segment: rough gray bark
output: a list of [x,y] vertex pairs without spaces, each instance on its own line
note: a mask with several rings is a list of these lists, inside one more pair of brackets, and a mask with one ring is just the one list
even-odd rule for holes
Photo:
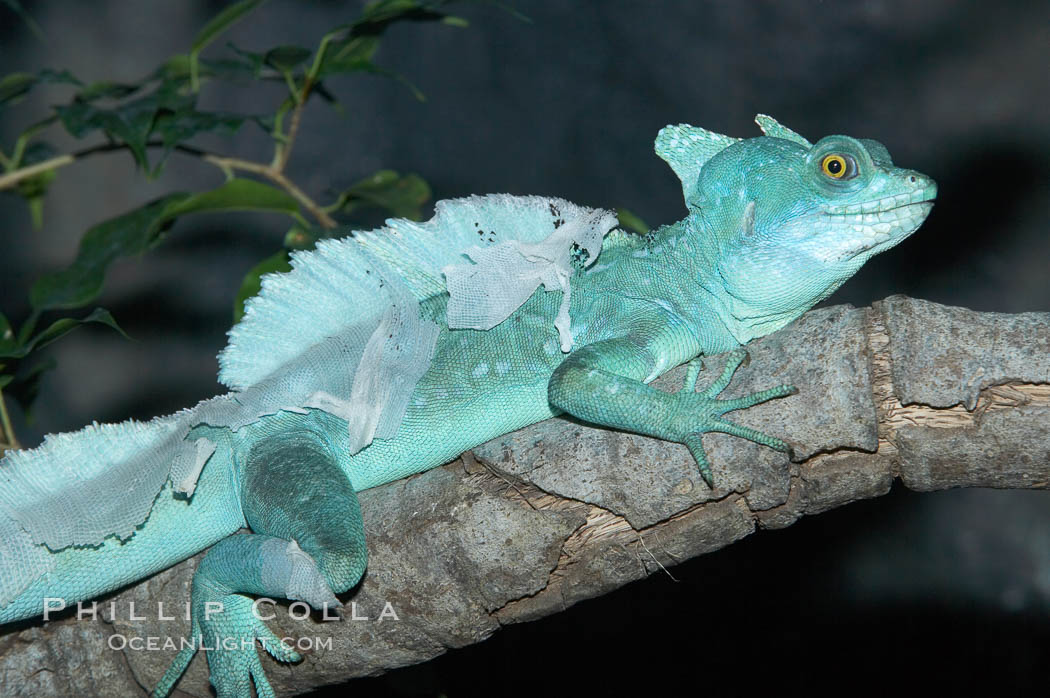
[[[1049,488],[1050,477],[1050,312],[1009,315],[977,312],[893,296],[869,308],[832,307],[811,312],[788,328],[749,347],[752,362],[741,370],[726,394],[732,397],[783,382],[797,385],[799,394],[732,415],[737,422],[786,438],[795,448],[794,460],[746,441],[717,434],[704,436],[719,488],[706,489],[685,447],[560,419],[549,420],[485,444],[455,463],[361,494],[371,555],[369,571],[357,594],[345,596],[367,620],[294,620],[282,605],[270,625],[281,636],[331,639],[331,647],[316,649],[295,667],[263,660],[275,689],[285,695],[430,659],[449,649],[482,641],[503,625],[543,617],[689,558],[716,550],[763,528],[784,528],[803,516],[886,493],[895,477],[921,492],[952,487]],[[181,638],[189,626],[183,615],[195,558],[153,577],[99,604],[99,619],[27,623],[0,636],[0,682],[6,695],[137,695],[161,676],[174,652],[109,648],[131,638]],[[197,656],[178,688],[188,695],[210,696],[204,657]],[[675,391],[684,373],[679,367],[656,383]],[[158,602],[178,620],[158,620]],[[712,357],[707,373],[717,374],[723,358]],[[386,602],[398,617],[379,620]]]

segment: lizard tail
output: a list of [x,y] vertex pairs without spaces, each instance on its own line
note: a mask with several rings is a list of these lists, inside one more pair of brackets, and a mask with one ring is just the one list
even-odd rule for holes
[[0,462],[0,623],[42,614],[46,602],[51,610],[110,591],[163,569],[202,550],[243,525],[230,450],[222,438],[215,437],[221,447],[208,438],[187,439],[190,429],[227,399],[221,396],[188,410],[146,422],[129,421],[117,424],[92,424],[77,432],[51,435],[36,449],[8,452]]

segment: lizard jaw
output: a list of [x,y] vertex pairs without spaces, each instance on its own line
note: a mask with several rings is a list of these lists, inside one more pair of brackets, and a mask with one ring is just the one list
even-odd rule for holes
[[936,185],[932,181],[929,185],[918,188],[912,191],[855,203],[843,205],[830,205],[823,207],[823,213],[836,216],[841,215],[861,215],[882,213],[914,204],[927,203],[932,203],[936,197],[937,191]]

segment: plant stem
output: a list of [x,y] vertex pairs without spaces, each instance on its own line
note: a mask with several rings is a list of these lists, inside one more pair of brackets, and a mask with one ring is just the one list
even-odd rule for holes
[[288,130],[285,135],[283,143],[278,143],[276,147],[273,168],[276,172],[282,173],[290,157],[300,125],[302,112],[308,98],[313,85],[312,79],[307,75],[304,80],[301,92],[296,97],[296,102],[292,112]]
[[13,429],[7,409],[5,400],[0,390],[0,429],[2,429],[4,445],[12,449],[17,449],[21,448]]
[[211,154],[202,154],[202,159],[224,170],[231,169],[249,172],[263,176],[283,188],[294,198],[326,229],[336,228],[338,224],[315,202],[311,199],[279,170],[275,166],[233,158],[223,157]]
[[[127,144],[115,143],[105,143],[86,148],[72,153],[65,154],[23,167],[15,169],[0,176],[0,191],[13,187],[22,181],[46,171],[60,168],[91,155],[128,149]],[[146,143],[147,147],[157,147],[163,145],[159,142]],[[202,152],[191,148],[195,155]]]
[[[184,154],[195,156],[226,171],[239,170],[260,175],[283,188],[294,198],[315,218],[322,227],[329,229],[337,226],[337,222],[293,182],[283,174],[282,169],[287,160],[286,155],[281,162],[265,164],[234,158],[226,158],[187,145],[175,145],[174,150]],[[116,143],[107,143],[59,156],[0,175],[0,191],[14,187],[20,182],[46,171],[61,168],[90,155],[127,149],[126,144]],[[289,129],[289,137],[293,139],[298,129],[300,109],[295,109]],[[161,147],[161,142],[149,142],[146,147]],[[286,148],[283,152],[287,153],[290,148]]]
[[44,172],[62,167],[70,164],[74,162],[77,157],[73,154],[65,154],[24,167],[12,171],[0,176],[0,191],[13,187],[22,181]]

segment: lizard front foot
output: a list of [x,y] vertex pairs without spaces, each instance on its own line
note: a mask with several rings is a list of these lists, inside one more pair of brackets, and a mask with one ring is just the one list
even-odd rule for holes
[[783,441],[750,428],[739,425],[723,418],[726,413],[750,407],[777,398],[794,394],[798,391],[791,385],[781,385],[736,399],[719,399],[718,397],[728,386],[737,370],[747,358],[747,351],[740,349],[730,353],[720,376],[704,391],[696,392],[696,384],[702,365],[701,359],[695,359],[689,363],[682,390],[675,394],[679,405],[671,430],[675,440],[687,446],[697,462],[700,474],[709,487],[714,487],[711,469],[702,444],[701,434],[711,432],[719,432],[741,437],[785,453],[791,453],[790,446]]

